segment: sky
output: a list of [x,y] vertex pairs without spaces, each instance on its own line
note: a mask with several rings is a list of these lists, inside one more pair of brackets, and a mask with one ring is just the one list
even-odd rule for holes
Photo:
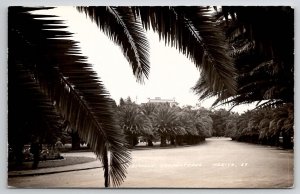
[[[146,35],[150,44],[150,71],[149,80],[145,79],[145,84],[140,84],[133,75],[132,70],[128,62],[125,58],[119,46],[115,44],[93,23],[84,14],[80,13],[73,7],[69,6],[65,6],[45,11],[39,11],[39,13],[51,14],[60,16],[60,19],[65,20],[67,25],[69,26],[68,30],[73,33],[74,39],[80,42],[80,46],[83,54],[88,57],[88,62],[94,65],[94,69],[97,73],[101,80],[113,99],[118,103],[120,98],[127,98],[128,96],[137,103],[147,102],[149,98],[160,97],[164,99],[174,99],[180,106],[189,105],[195,106],[197,104],[206,108],[210,108],[215,99],[213,98],[199,102],[198,97],[191,89],[196,83],[200,76],[200,72],[196,68],[194,64],[184,55],[174,48],[165,45],[164,41],[159,41],[158,35],[152,31],[147,31]],[[256,106],[253,103],[252,105],[242,105],[233,109],[233,111],[241,113]],[[217,107],[220,108],[231,109],[230,105]]]

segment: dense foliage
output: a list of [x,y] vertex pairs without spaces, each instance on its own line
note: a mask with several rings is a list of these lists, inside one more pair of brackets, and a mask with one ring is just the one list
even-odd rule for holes
[[225,123],[225,136],[230,137],[234,140],[254,143],[265,144],[276,146],[280,146],[284,148],[293,148],[294,126],[294,109],[293,104],[285,104],[281,106],[276,108],[260,109],[248,111],[242,115],[232,114],[228,117]]
[[193,109],[190,107],[181,108],[177,106],[171,106],[167,103],[158,103],[160,104],[146,103],[141,105],[137,105],[128,98],[126,100],[120,99],[120,104],[117,108],[117,112],[119,123],[132,147],[136,145],[141,141],[146,141],[149,146],[153,146],[153,141],[159,141],[161,146],[166,146],[168,141],[172,145],[195,144],[204,141],[206,137],[210,137],[212,134],[213,121],[207,111],[203,111],[203,109]]
[[254,102],[260,102],[261,107],[273,107],[294,102],[294,9],[286,6],[270,6],[266,7],[260,6],[226,6],[219,9],[215,12],[216,25],[221,27],[230,45],[230,50],[229,54],[234,60],[235,67],[237,72],[237,93],[233,95],[225,92],[221,95],[207,88],[205,79],[201,77],[200,78],[194,89],[200,95],[200,99],[212,96],[219,96],[215,103],[229,103],[234,106]]
[[201,77],[193,89],[196,93],[200,95],[200,99],[217,96],[217,99],[213,105],[222,104],[229,104],[233,106],[255,102],[258,104],[256,110],[249,111],[241,115],[235,114],[230,114],[225,111],[216,111],[211,115],[214,122],[214,135],[219,136],[225,135],[239,141],[243,141],[282,146],[290,149],[293,145],[294,119],[294,8],[287,6],[224,6],[220,8],[215,7],[215,24],[222,28],[230,47],[229,55],[234,59],[234,63],[237,73],[236,79],[237,83],[237,93],[234,95],[224,93],[220,94],[207,88],[205,79]]

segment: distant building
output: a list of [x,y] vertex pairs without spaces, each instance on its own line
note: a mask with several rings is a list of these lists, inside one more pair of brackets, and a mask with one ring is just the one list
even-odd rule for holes
[[172,106],[177,105],[179,104],[175,101],[175,98],[171,99],[163,99],[159,97],[155,97],[154,99],[148,98],[148,103],[160,104],[161,103],[169,103],[171,107]]

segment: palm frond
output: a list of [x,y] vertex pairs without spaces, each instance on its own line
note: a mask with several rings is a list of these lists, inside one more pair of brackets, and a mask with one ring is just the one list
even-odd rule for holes
[[125,132],[127,132],[131,134],[144,135],[153,135],[152,129],[152,125],[150,119],[146,116],[140,112],[138,107],[134,105],[125,105],[121,107],[119,113],[120,111],[118,118],[119,116],[119,122],[120,126],[122,126]]
[[209,10],[204,7],[133,7],[134,12],[139,16],[140,16],[144,26],[147,30],[151,26],[154,31],[158,32],[160,39],[164,39],[165,43],[176,48],[194,62],[197,67],[201,69],[203,73],[201,75],[205,81],[207,88],[215,92],[221,92],[225,90],[232,94],[235,94],[236,85],[234,80],[235,74],[235,69],[232,61],[228,54],[227,43],[225,42],[225,38],[222,34],[220,29],[214,24],[213,18],[209,16],[208,12]]
[[151,117],[154,113],[157,108],[157,106],[155,104],[151,103],[145,103],[141,105],[141,109],[142,113],[148,117],[152,118]]
[[133,73],[139,81],[143,81],[143,75],[148,79],[149,69],[149,44],[147,38],[146,38],[144,29],[142,27],[141,23],[134,15],[132,11],[129,7],[96,7],[92,6],[86,7],[81,6],[76,9],[84,13],[89,16],[92,21],[96,23],[99,28],[110,38],[117,44],[120,45],[124,55],[130,63],[132,67]]
[[[62,130],[63,120],[51,102],[46,95],[41,92],[38,84],[31,73],[31,72],[24,68],[22,64],[14,64],[14,59],[10,58],[8,64],[9,64],[8,73],[9,77],[8,88],[8,120],[9,128],[8,135],[9,143],[14,144],[16,139],[22,138],[24,141],[28,140],[30,135],[38,136],[46,142],[42,143],[54,143],[57,137],[60,137]],[[18,119],[16,123],[16,118]]]
[[177,109],[170,107],[169,104],[165,103],[167,104],[160,104],[153,115],[153,127],[157,129],[159,133],[164,134],[179,135],[183,135],[187,133],[186,129],[180,125],[179,119],[179,115]]
[[[293,80],[294,68],[293,44],[294,34],[294,10],[290,7],[279,6],[275,7],[270,6],[266,7],[248,6],[224,6],[219,13],[215,14],[217,23],[224,31],[229,42],[230,46],[230,54],[235,60],[235,64],[238,74],[237,80],[238,86],[237,92],[235,96],[230,95],[230,94],[219,96],[217,102],[240,104],[241,103],[265,100],[271,100],[284,103],[293,102],[294,78]],[[195,87],[197,93],[203,92],[199,99],[216,95],[214,92],[205,88],[205,79],[200,78]],[[226,97],[231,99],[226,101]]]
[[[90,144],[92,150],[102,162],[105,168],[105,186],[109,186],[111,178],[114,184],[119,185],[124,179],[127,165],[130,160],[130,155],[125,146],[126,142],[120,129],[117,125],[114,118],[113,103],[103,85],[93,70],[91,64],[86,63],[85,57],[81,56],[80,49],[75,41],[68,39],[71,35],[60,25],[59,31],[56,24],[62,24],[64,21],[43,19],[50,16],[36,15],[26,13],[27,9],[20,7],[11,7],[9,10],[9,58],[14,57],[15,62],[9,65],[15,65],[19,62],[31,71],[42,92],[55,104],[57,111],[69,122],[72,127],[77,130],[81,138]],[[107,151],[111,151],[110,168],[106,157]]]

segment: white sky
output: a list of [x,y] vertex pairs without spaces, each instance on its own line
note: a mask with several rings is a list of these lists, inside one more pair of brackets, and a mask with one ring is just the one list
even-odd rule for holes
[[[127,98],[129,95],[134,102],[137,98],[137,103],[147,102],[147,98],[161,97],[162,98],[174,99],[181,105],[190,105],[195,106],[198,102],[204,107],[209,108],[215,99],[210,99],[200,102],[198,101],[198,97],[193,93],[191,89],[199,78],[200,74],[193,63],[189,59],[174,48],[166,47],[163,41],[159,42],[158,35],[151,31],[147,31],[147,37],[150,43],[150,75],[148,81],[146,78],[144,84],[138,83],[133,75],[131,67],[123,55],[121,49],[116,45],[101,32],[95,24],[91,22],[89,18],[86,18],[84,14],[80,13],[73,7],[60,7],[47,11],[39,11],[39,13],[48,13],[59,16],[64,20],[69,27],[69,31],[73,33],[74,39],[80,42],[83,55],[88,56],[88,62],[94,65],[95,69],[106,88],[110,93],[111,96],[118,104],[120,97]],[[255,106],[252,104],[251,106],[243,105],[234,108],[233,111],[239,112],[243,112],[247,109],[251,109]],[[231,106],[222,106],[218,108],[224,108],[229,109]]]

